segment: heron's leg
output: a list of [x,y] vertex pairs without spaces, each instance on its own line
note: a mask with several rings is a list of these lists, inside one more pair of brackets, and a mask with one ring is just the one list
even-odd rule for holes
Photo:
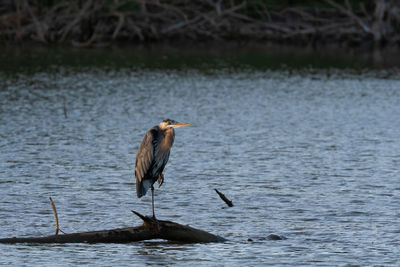
[[151,190],[152,204],[152,215],[155,220],[154,204],[154,188],[152,184],[151,186]]

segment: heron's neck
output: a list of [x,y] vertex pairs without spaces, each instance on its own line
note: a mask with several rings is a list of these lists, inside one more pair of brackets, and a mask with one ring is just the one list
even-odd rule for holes
[[167,128],[169,129],[165,130],[165,134],[163,142],[163,145],[167,147],[171,147],[173,144],[175,135],[174,130],[173,128]]

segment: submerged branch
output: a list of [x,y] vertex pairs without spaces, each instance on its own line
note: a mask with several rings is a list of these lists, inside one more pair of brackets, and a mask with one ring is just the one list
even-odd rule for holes
[[232,201],[228,199],[225,195],[216,189],[214,189],[219,196],[229,207],[233,207],[233,205]]

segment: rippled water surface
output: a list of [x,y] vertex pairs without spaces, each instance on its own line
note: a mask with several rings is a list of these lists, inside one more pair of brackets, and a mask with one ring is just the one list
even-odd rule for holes
[[[320,74],[291,73],[283,71],[182,71],[96,70],[77,71],[61,70],[16,76],[2,76],[0,80],[0,237],[50,235],[54,233],[54,221],[48,198],[52,197],[56,204],[62,229],[67,233],[132,226],[142,223],[129,211],[134,210],[147,214],[151,213],[150,197],[136,198],[133,170],[135,154],[146,131],[166,117],[193,124],[189,127],[177,129],[175,142],[165,173],[165,184],[156,191],[156,212],[159,218],[171,220],[209,231],[227,238],[229,242],[213,244],[171,244],[160,240],[127,244],[94,244],[0,245],[0,265],[54,266],[58,264],[113,265],[227,265],[340,265],[349,264],[398,266],[400,249],[400,81],[394,78],[381,79],[366,75],[350,75],[342,71]],[[218,189],[234,202],[235,207],[227,208],[213,189]],[[285,240],[268,240],[268,234],[284,235]],[[64,101],[67,118],[63,112]]]

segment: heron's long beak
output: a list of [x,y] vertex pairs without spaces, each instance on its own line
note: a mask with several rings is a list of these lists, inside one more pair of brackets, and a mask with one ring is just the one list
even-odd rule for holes
[[170,125],[174,128],[177,128],[192,125],[189,123],[176,122],[172,125]]

